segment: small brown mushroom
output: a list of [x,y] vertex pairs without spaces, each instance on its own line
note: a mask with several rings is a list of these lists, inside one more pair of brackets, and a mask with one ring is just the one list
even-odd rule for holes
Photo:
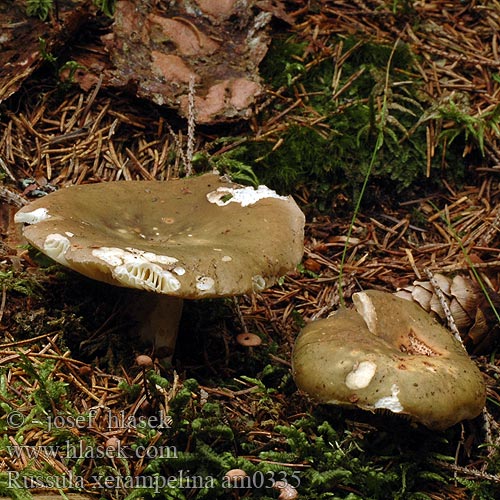
[[138,366],[144,369],[152,368],[153,366],[153,361],[151,357],[147,355],[138,355],[136,358],[136,362]]
[[262,344],[262,340],[261,339],[258,335],[251,333],[246,332],[248,333],[242,333],[236,336],[236,339],[239,344],[245,347],[256,347]]
[[214,173],[164,182],[152,181],[114,182],[74,186],[54,192],[22,208],[15,216],[16,222],[25,224],[23,234],[29,242],[57,262],[91,278],[119,286],[154,292],[135,298],[130,310],[134,310],[137,318],[142,316],[141,337],[154,339],[156,347],[173,352],[183,300],[224,297],[260,291],[274,284],[278,278],[294,268],[303,256],[304,215],[291,197],[281,196],[264,186],[254,188],[227,181]]
[[78,370],[79,375],[83,377],[86,377],[91,375],[92,374],[92,370],[91,366],[87,365],[81,365]]
[[476,417],[483,409],[485,402],[485,384],[481,373],[457,339],[417,304],[385,292],[370,290],[353,294],[353,300],[356,310],[341,309],[328,318],[312,322],[303,329],[296,342],[293,354],[293,374],[298,387],[320,402],[358,407],[366,410],[384,409],[407,415],[433,429],[445,429],[463,420]]
[[274,482],[272,488],[279,491],[278,500],[295,500],[299,497],[297,489],[285,481],[279,480]]
[[105,444],[106,452],[111,455],[114,455],[114,453],[120,450],[121,445],[121,441],[115,436],[111,436],[106,440]]
[[244,470],[240,469],[232,469],[225,473],[224,479],[225,479],[234,485],[239,485],[237,484],[241,482],[241,480],[248,476],[247,475],[247,474]]

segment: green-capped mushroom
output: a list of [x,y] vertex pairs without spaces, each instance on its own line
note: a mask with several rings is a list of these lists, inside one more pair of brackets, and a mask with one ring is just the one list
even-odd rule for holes
[[29,242],[59,263],[91,278],[115,285],[153,292],[164,299],[152,301],[152,293],[139,302],[138,310],[148,306],[147,319],[142,330],[154,335],[156,346],[173,349],[183,300],[222,297],[260,291],[274,284],[278,278],[294,268],[300,260],[303,252],[304,215],[290,196],[281,196],[262,185],[256,189],[230,182],[214,174],[168,181],[137,181],[104,183],[69,187],[40,198],[16,213],[15,222],[25,223],[23,234]]
[[297,339],[293,354],[293,375],[298,387],[320,402],[358,407],[369,410],[384,409],[407,415],[432,429],[445,429],[465,419],[475,418],[485,405],[485,384],[481,373],[457,339],[433,318],[416,304],[385,292],[371,290],[353,294],[353,300],[356,310],[342,308],[328,318],[312,322],[305,327]]

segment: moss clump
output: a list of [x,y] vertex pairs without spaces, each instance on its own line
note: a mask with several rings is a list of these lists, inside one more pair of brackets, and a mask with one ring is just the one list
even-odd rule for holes
[[[284,38],[275,40],[261,72],[272,85],[289,87],[281,94],[287,98],[275,105],[274,112],[282,112],[294,101],[299,93],[302,102],[264,139],[251,140],[231,154],[233,158],[250,165],[261,181],[283,191],[293,192],[304,186],[317,195],[320,208],[330,206],[334,196],[341,191],[354,196],[367,173],[378,138],[382,134],[384,139],[370,174],[370,181],[382,190],[391,193],[418,186],[436,186],[443,175],[459,181],[463,178],[466,166],[461,154],[460,140],[449,146],[445,140],[437,143],[433,157],[428,166],[427,129],[430,122],[441,119],[437,106],[423,90],[423,83],[415,68],[416,61],[407,45],[400,43],[394,46],[364,42],[356,38],[337,36],[331,39],[331,51],[340,46],[343,55],[351,51],[341,66],[336,67],[334,57],[315,61],[303,55],[304,45],[296,38]],[[458,129],[458,136],[465,137]],[[430,179],[425,178],[430,170]]]

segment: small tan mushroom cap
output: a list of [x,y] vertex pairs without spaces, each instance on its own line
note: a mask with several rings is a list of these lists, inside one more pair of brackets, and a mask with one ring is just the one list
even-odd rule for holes
[[358,407],[369,410],[382,409],[408,415],[430,428],[438,430],[447,428],[462,420],[476,417],[483,409],[485,402],[485,384],[481,373],[461,345],[450,333],[416,304],[384,292],[370,290],[354,294],[353,299],[356,310],[341,309],[328,318],[312,322],[303,329],[296,342],[293,354],[293,375],[298,387],[320,402]]
[[23,234],[29,242],[56,261],[91,278],[120,286],[142,289],[189,299],[227,296],[264,290],[299,263],[303,253],[304,215],[291,197],[280,196],[263,185],[256,189],[225,181],[215,174],[206,174],[201,176],[164,182],[148,181],[114,182],[70,187],[40,198],[16,213],[16,222],[25,223]]

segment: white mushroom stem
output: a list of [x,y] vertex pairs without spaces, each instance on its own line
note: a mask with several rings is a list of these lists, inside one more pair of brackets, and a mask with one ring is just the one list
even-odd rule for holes
[[174,353],[180,320],[182,315],[183,299],[166,295],[158,294],[145,293],[134,293],[129,310],[130,314],[137,323],[137,334],[144,341],[154,345],[155,350],[162,359],[170,358]]

